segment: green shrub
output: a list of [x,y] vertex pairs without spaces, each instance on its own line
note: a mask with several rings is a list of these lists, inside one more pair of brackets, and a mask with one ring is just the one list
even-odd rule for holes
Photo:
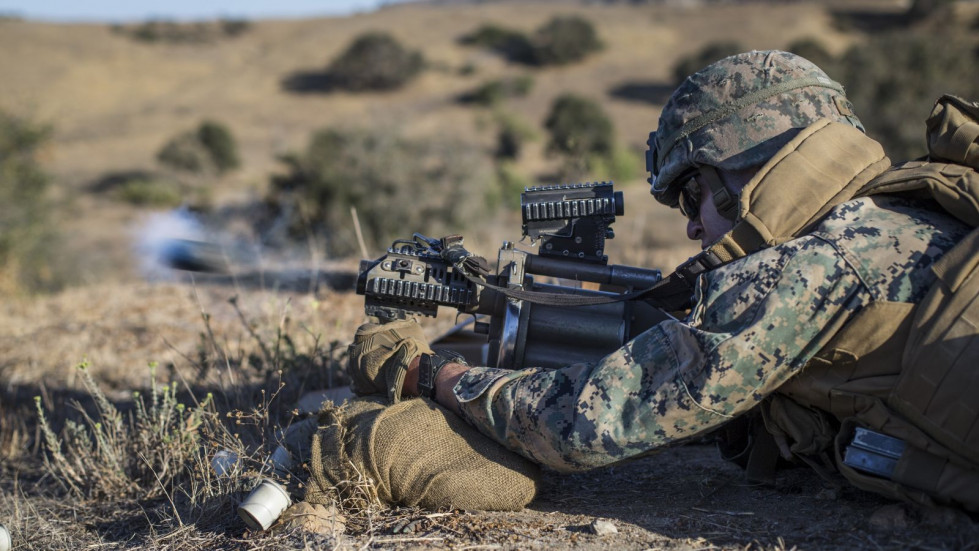
[[181,133],[169,140],[160,150],[157,155],[157,160],[166,167],[179,171],[198,174],[209,172],[223,174],[240,166],[240,162],[237,152],[237,145],[231,133],[225,125],[212,121],[203,121],[197,129]]
[[876,36],[867,43],[852,47],[842,58],[840,78],[857,113],[870,135],[881,142],[893,160],[903,160],[925,155],[924,121],[936,100],[944,93],[951,93],[971,100],[979,97],[979,82],[975,77],[978,68],[972,37],[951,32],[903,31]]
[[473,46],[479,46],[492,49],[499,49],[506,46],[510,42],[524,36],[522,33],[495,24],[489,23],[482,25],[474,31],[460,38],[460,43]]
[[329,65],[327,72],[333,84],[337,87],[353,91],[396,89],[409,82],[419,74],[425,64],[420,52],[406,50],[396,39],[387,33],[371,32],[359,36]]
[[157,153],[157,160],[163,165],[174,170],[192,173],[203,173],[208,165],[208,154],[199,140],[196,132],[184,132],[170,139]]
[[486,24],[461,39],[463,44],[485,47],[497,52],[513,62],[539,66],[568,64],[579,61],[588,55],[599,50],[603,47],[596,30],[590,21],[578,16],[556,16],[540,27],[529,37],[520,32],[493,24]]
[[252,28],[252,24],[248,20],[240,19],[221,19],[218,23],[221,30],[226,36],[233,37],[242,34]]
[[602,49],[602,44],[594,27],[588,20],[578,16],[558,16],[549,21],[537,30],[531,40],[532,46],[532,63],[539,65],[559,65],[573,63],[583,59],[588,55]]
[[735,41],[720,41],[709,44],[694,54],[682,58],[675,64],[673,69],[674,85],[678,86],[689,76],[704,68],[714,62],[724,58],[745,51],[741,44]]
[[478,88],[473,92],[465,97],[466,100],[484,106],[490,106],[497,105],[505,99],[511,97],[522,97],[527,95],[533,87],[534,82],[533,77],[526,75],[522,75],[516,77],[492,80],[485,83]]
[[134,25],[113,24],[109,27],[113,32],[128,36],[137,41],[151,43],[157,42],[179,44],[183,43],[198,44],[213,42],[225,37],[235,37],[251,29],[251,23],[246,20],[234,19],[223,19],[218,21],[208,22],[188,22],[184,23],[166,20],[150,20]]
[[29,121],[0,112],[0,292],[29,292],[54,289],[62,284],[52,265],[56,255],[57,233],[51,211],[52,207],[47,194],[51,178],[42,168],[38,159],[39,153],[49,139],[52,131],[50,127],[35,124]]
[[593,154],[605,155],[611,152],[613,140],[613,124],[597,102],[590,99],[570,94],[559,96],[554,102],[544,124],[551,136],[547,147],[549,151],[570,156],[583,156]]
[[207,153],[212,163],[219,173],[223,173],[238,168],[240,163],[237,151],[237,145],[229,129],[223,124],[212,121],[203,121],[197,131],[197,137]]
[[519,156],[525,142],[535,138],[535,132],[526,122],[521,119],[503,112],[497,112],[494,118],[499,128],[497,136],[497,147],[495,153],[495,157],[499,159],[515,159]]
[[510,60],[528,62],[533,59],[532,46],[529,39],[524,33],[492,24],[484,24],[471,33],[462,37],[459,42],[466,45],[483,47],[496,52]]
[[117,197],[121,200],[137,206],[158,207],[175,207],[181,205],[184,199],[178,185],[174,182],[163,179],[131,179],[121,184],[116,191]]
[[142,497],[150,499],[175,495],[181,485],[190,483],[193,476],[208,467],[199,430],[205,422],[209,428],[221,430],[220,420],[211,407],[211,397],[189,408],[177,400],[177,383],[157,387],[154,380],[149,403],[138,393],[134,393],[135,415],[126,417],[105,396],[83,363],[77,367],[82,381],[96,405],[97,411],[94,417],[85,413],[83,423],[67,420],[61,437],[57,436],[49,423],[39,397],[35,398],[39,422],[46,449],[45,464],[50,474],[76,497],[93,499]]
[[550,135],[547,152],[563,156],[563,165],[560,175],[562,179],[577,179],[584,175],[594,163],[594,159],[610,155],[613,151],[614,128],[611,120],[597,103],[592,100],[570,94],[566,94],[556,99],[544,124]]
[[410,139],[377,130],[343,130],[327,129],[314,133],[304,153],[281,157],[288,173],[273,178],[269,199],[288,223],[293,237],[303,238],[313,235],[324,238],[331,254],[344,255],[353,253],[357,250],[350,209],[355,208],[366,240],[374,249],[385,248],[396,238],[406,238],[416,231],[436,235],[443,235],[490,218],[485,199],[494,192],[491,164],[486,154],[474,146],[452,139]]

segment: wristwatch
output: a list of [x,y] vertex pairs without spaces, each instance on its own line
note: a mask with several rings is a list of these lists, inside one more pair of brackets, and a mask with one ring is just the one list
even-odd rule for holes
[[436,378],[441,369],[448,363],[456,363],[467,365],[462,356],[456,352],[440,350],[432,354],[423,354],[420,356],[418,377],[418,387],[419,395],[435,401],[436,389]]

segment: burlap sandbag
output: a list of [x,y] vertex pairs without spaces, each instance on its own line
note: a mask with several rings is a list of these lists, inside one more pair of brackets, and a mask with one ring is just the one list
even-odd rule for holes
[[370,478],[378,502],[387,505],[418,506],[429,509],[520,510],[535,497],[540,473],[537,465],[492,441],[452,413],[428,400],[417,398],[386,406],[381,397],[362,397],[350,401],[338,408],[329,408],[320,415],[320,428],[314,437],[307,499],[315,501],[334,496],[342,501],[368,499],[363,479]]

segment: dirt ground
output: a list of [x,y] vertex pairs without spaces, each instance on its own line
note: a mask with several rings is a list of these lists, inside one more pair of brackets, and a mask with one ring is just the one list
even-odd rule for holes
[[[672,449],[627,465],[586,474],[570,476],[547,475],[541,495],[523,512],[462,514],[432,520],[425,530],[412,536],[439,539],[395,542],[403,533],[377,537],[378,542],[411,543],[419,548],[431,547],[525,549],[793,549],[975,549],[979,544],[979,526],[953,513],[926,515],[852,488],[837,489],[806,469],[792,469],[781,473],[774,488],[747,485],[739,468],[721,460],[711,445],[689,445]],[[591,526],[596,520],[610,520],[617,533],[597,536]]]
[[[397,509],[377,512],[348,524],[346,533],[336,538],[300,532],[274,535],[250,532],[235,513],[236,496],[210,504],[204,514],[184,521],[174,519],[167,500],[78,500],[59,492],[45,469],[32,424],[23,420],[35,415],[24,404],[35,393],[55,402],[50,409],[63,408],[71,390],[69,359],[87,350],[98,376],[124,397],[123,389],[146,384],[145,359],[184,365],[193,357],[202,326],[201,312],[207,313],[217,340],[244,350],[250,338],[227,299],[233,295],[253,331],[262,337],[276,326],[303,327],[340,341],[360,323],[360,298],[350,291],[325,291],[317,295],[228,289],[224,286],[166,284],[86,289],[27,303],[7,302],[3,309],[4,339],[0,340],[0,372],[4,381],[0,410],[0,521],[13,533],[14,549],[498,549],[776,549],[780,550],[979,549],[979,524],[960,513],[918,511],[849,487],[835,487],[804,467],[781,472],[774,487],[747,485],[739,468],[720,459],[716,450],[707,442],[679,447],[621,466],[573,476],[546,473],[538,497],[522,512],[508,513]],[[610,521],[616,532],[597,536],[591,527],[598,520]],[[450,320],[439,320],[426,328],[433,335]],[[127,343],[127,347],[98,346],[98,342]],[[83,327],[88,331],[65,332],[62,327]],[[124,305],[142,304],[138,312]]]

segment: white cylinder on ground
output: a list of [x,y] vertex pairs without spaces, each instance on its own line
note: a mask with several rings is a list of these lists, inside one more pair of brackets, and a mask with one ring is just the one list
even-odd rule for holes
[[0,551],[9,551],[12,547],[12,543],[11,536],[9,532],[6,527],[0,524]]
[[239,515],[252,530],[266,530],[274,523],[290,504],[291,500],[286,489],[279,484],[269,479],[263,479],[259,485],[251,492],[238,508]]

